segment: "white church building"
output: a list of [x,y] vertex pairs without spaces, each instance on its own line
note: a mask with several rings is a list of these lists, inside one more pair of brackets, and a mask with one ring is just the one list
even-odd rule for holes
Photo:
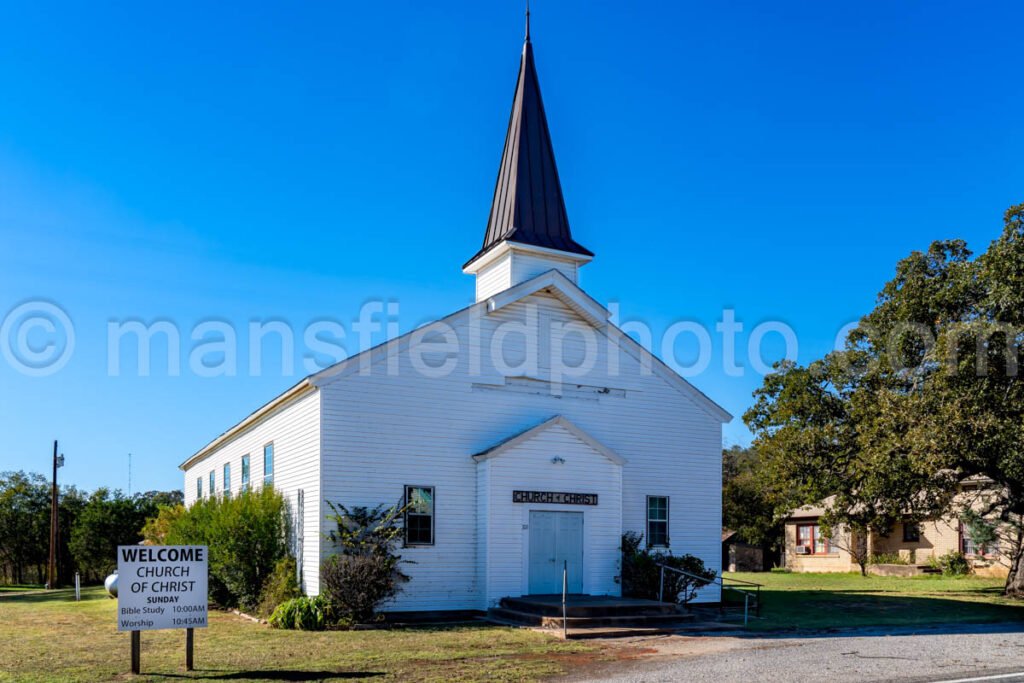
[[[319,593],[319,563],[333,551],[324,535],[330,530],[326,500],[350,507],[411,502],[401,550],[410,579],[388,610],[487,610],[504,597],[561,592],[563,566],[567,567],[570,593],[619,596],[620,540],[626,530],[643,534],[646,543],[670,553],[698,555],[709,569],[720,572],[722,425],[732,419],[728,413],[612,324],[609,311],[580,287],[580,271],[594,256],[571,236],[528,34],[483,246],[462,269],[475,277],[475,304],[441,320],[348,359],[298,382],[183,462],[185,501],[271,484],[287,498],[292,512],[301,583],[308,595]],[[718,602],[718,587],[703,589],[698,600]]]

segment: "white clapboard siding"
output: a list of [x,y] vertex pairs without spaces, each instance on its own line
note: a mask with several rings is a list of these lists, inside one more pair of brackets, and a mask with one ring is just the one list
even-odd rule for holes
[[512,253],[508,252],[483,268],[477,273],[475,282],[476,290],[476,300],[481,301],[512,286]]
[[551,270],[557,270],[575,284],[578,279],[578,260],[563,258],[548,254],[533,253],[513,247],[512,249],[480,269],[476,273],[476,301],[482,301],[496,294]]
[[561,259],[546,255],[517,252],[513,252],[511,279],[510,286],[524,282],[550,270],[554,269],[560,272],[573,282],[577,283],[577,262],[570,259]]
[[[540,292],[485,316],[480,324],[480,373],[471,373],[468,348],[471,337],[467,317],[454,324],[463,351],[454,370],[444,378],[427,378],[416,371],[405,352],[394,363],[377,362],[367,374],[357,373],[335,379],[322,386],[322,497],[348,505],[393,504],[401,499],[404,484],[434,486],[436,494],[436,546],[404,549],[403,556],[415,563],[403,568],[413,579],[390,607],[397,610],[482,609],[488,605],[487,583],[493,584],[499,568],[485,565],[485,547],[495,543],[494,530],[477,519],[482,514],[495,517],[497,500],[477,501],[480,471],[472,455],[559,414],[628,461],[622,467],[621,530],[645,531],[646,495],[667,495],[670,499],[670,534],[673,553],[691,553],[702,558],[709,568],[720,572],[721,484],[721,428],[719,420],[683,391],[656,374],[642,371],[641,364],[603,333],[596,333],[596,361],[587,374],[563,380],[615,391],[570,393],[562,397],[504,387],[506,378],[491,363],[490,339],[499,324],[511,321],[525,324],[533,310],[541,321],[541,347],[550,343],[543,329],[568,322],[582,324],[582,319],[555,297]],[[581,336],[568,335],[560,346],[569,365],[583,358],[588,346]],[[521,335],[506,335],[505,363],[526,357]],[[551,379],[551,365],[543,361],[535,374],[539,380]],[[702,591],[699,600],[719,600],[716,588]]]
[[187,468],[184,475],[186,504],[191,505],[196,500],[196,477],[203,477],[203,497],[209,497],[209,472],[214,471],[217,484],[216,495],[223,495],[223,466],[227,461],[231,464],[232,493],[240,491],[242,455],[250,455],[250,485],[255,488],[262,486],[264,479],[263,453],[265,444],[274,443],[274,486],[285,497],[294,518],[297,510],[298,491],[303,491],[304,511],[301,524],[293,518],[293,528],[302,528],[303,534],[301,565],[303,589],[312,596],[319,592],[319,569],[321,520],[320,469],[320,417],[321,395],[319,391],[313,391],[283,406]]

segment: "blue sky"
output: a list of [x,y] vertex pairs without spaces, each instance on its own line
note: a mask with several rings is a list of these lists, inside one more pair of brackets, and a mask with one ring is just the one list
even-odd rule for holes
[[[514,85],[523,28],[521,2],[253,3],[22,4],[5,8],[0,38],[0,317],[27,301],[59,304],[74,324],[75,346],[66,366],[50,376],[28,377],[0,358],[0,469],[46,470],[52,439],[59,438],[68,463],[61,477],[83,487],[127,487],[127,453],[133,453],[133,489],[181,487],[178,462],[303,375],[299,356],[293,376],[272,363],[253,378],[242,364],[236,377],[204,378],[155,367],[150,377],[108,375],[107,325],[110,320],[171,320],[187,333],[202,321],[284,320],[298,327],[325,316],[351,322],[368,299],[398,300],[403,331],[470,303],[474,285],[459,269],[482,240]],[[600,301],[619,303],[624,319],[642,319],[658,334],[675,321],[697,321],[711,330],[715,351],[709,368],[691,381],[738,417],[725,431],[726,443],[749,442],[740,418],[761,378],[744,358],[749,330],[767,320],[793,327],[804,363],[828,350],[840,328],[868,310],[897,259],[937,238],[963,237],[979,252],[997,235],[1005,207],[1024,200],[1024,97],[1017,35],[1024,13],[1019,3],[879,2],[625,3],[534,0],[532,38],[574,237],[598,255],[582,272],[582,285]],[[738,339],[742,377],[726,374],[714,325],[728,308],[745,327]],[[767,335],[762,348],[767,362],[783,353],[778,335]]]

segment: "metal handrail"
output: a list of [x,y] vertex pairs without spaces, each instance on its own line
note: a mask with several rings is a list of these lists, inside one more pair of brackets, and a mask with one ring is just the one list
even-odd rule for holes
[[563,564],[562,598],[563,633],[563,639],[568,640],[567,615],[567,560],[565,560]]
[[[665,570],[669,571],[701,581],[706,581],[710,584],[717,583],[722,590],[732,590],[744,596],[744,625],[747,625],[749,617],[749,606],[750,598],[754,596],[756,616],[760,617],[760,609],[761,605],[760,592],[762,584],[719,576],[709,580],[704,577],[661,563],[656,563],[660,570],[659,601],[663,603]],[[727,580],[743,585],[756,587],[756,591],[749,590],[725,584]],[[720,610],[724,611],[724,607],[720,601]],[[682,603],[688,606],[689,598]]]

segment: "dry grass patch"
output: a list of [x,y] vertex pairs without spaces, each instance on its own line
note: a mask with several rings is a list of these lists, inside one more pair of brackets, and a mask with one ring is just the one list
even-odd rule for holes
[[401,681],[529,681],[560,674],[585,660],[604,656],[595,645],[561,641],[532,631],[484,625],[470,625],[320,633],[280,631],[226,613],[212,612],[209,628],[196,630],[196,672],[184,672],[184,631],[155,631],[142,633],[142,677],[129,675],[129,635],[115,631],[116,602],[107,598],[99,587],[83,590],[83,601],[76,604],[66,591],[42,595],[11,595],[0,597],[0,681],[41,681],[166,680],[175,679],[277,681],[348,680]]

